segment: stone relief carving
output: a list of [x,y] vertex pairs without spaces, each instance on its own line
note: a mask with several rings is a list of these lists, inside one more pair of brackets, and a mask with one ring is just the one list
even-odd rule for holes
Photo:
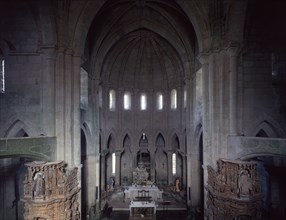
[[217,163],[217,172],[212,167],[208,166],[208,179],[206,189],[208,192],[208,197],[206,211],[207,219],[231,219],[236,218],[239,216],[246,216],[246,219],[259,219],[261,215],[260,211],[262,204],[262,196],[259,179],[257,171],[257,165],[255,162],[237,161],[232,161],[220,159]]
[[25,220],[43,219],[60,220],[79,220],[80,216],[78,198],[78,193],[80,189],[78,185],[77,173],[78,169],[76,167],[68,171],[66,169],[66,163],[62,161],[60,162],[46,162],[36,161],[31,163],[27,163],[26,165],[28,172],[25,177],[24,182],[24,206],[25,210],[24,217]]
[[33,196],[36,197],[41,197],[45,195],[45,182],[44,178],[45,178],[43,173],[39,172],[37,173],[36,173],[34,178],[33,181]]

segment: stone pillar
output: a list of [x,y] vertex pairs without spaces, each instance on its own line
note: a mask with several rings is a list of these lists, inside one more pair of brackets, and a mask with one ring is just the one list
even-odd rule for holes
[[238,47],[234,45],[229,45],[231,46],[227,49],[229,56],[230,64],[229,62],[230,78],[230,84],[229,82],[230,93],[229,97],[230,109],[229,115],[230,121],[230,135],[237,135],[238,133],[237,116],[238,118],[237,111],[237,102],[238,98],[237,90],[238,84],[237,69],[238,49]]
[[167,151],[167,161],[168,163],[167,167],[168,181],[168,185],[171,185],[173,182],[172,167],[172,155],[173,151]]
[[42,63],[43,65],[42,70],[43,68],[41,79],[42,83],[41,100],[42,116],[41,120],[43,129],[42,133],[47,136],[54,136],[55,134],[55,126],[54,128],[55,120],[55,114],[54,116],[55,108],[55,90],[56,86],[55,84],[55,80],[56,74],[55,76],[56,60],[56,53],[54,48],[48,48],[40,50],[43,52],[42,57]]
[[155,154],[154,150],[150,150],[150,162],[151,160],[150,169],[150,179],[151,181],[155,181]]
[[192,162],[191,158],[191,154],[189,153],[187,153],[186,156],[186,161],[187,159],[186,164],[188,169],[187,170],[187,184],[186,188],[187,196],[187,202],[188,206],[191,206],[192,204],[191,189],[192,191],[192,177],[191,179],[192,174],[191,169],[192,169],[191,160]]
[[[209,119],[210,121],[209,114],[209,55],[207,54],[200,54],[199,59],[202,64],[202,95],[203,115],[203,160],[204,166],[203,164],[204,174],[204,185],[206,185],[206,183],[208,175],[206,167],[210,164],[212,159],[211,160],[210,131],[210,126]],[[204,201],[206,207],[206,205],[207,195],[205,190],[204,197]]]
[[105,191],[107,186],[105,185],[107,185],[106,180],[107,179],[106,174],[106,158],[107,152],[102,152],[100,156],[101,156],[101,189]]
[[187,158],[185,154],[186,153],[181,153],[182,159],[182,164],[183,162],[182,167],[183,170],[182,171],[181,189],[181,191],[183,186],[185,188],[187,184],[186,180],[187,170],[186,164],[187,162],[186,160]]
[[[55,110],[56,120],[52,123],[56,124],[55,133],[57,137],[57,143],[56,158],[53,159],[57,161],[63,160],[66,161],[68,165],[68,170],[77,167],[78,169],[77,175],[78,177],[79,187],[81,187],[81,162],[80,119],[80,72],[81,58],[73,56],[69,50],[63,52],[59,51],[57,58],[57,64],[55,80]],[[79,199],[77,200],[81,201],[81,193],[79,193]]]
[[115,175],[115,187],[119,187],[120,185],[120,174],[121,176],[120,170],[121,172],[120,165],[121,155],[122,151],[118,150],[116,152],[115,150],[116,160]]

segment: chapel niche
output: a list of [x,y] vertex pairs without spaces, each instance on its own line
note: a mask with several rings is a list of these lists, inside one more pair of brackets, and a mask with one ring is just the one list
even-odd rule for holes
[[24,220],[31,220],[39,219],[48,220],[80,220],[80,216],[78,198],[79,189],[77,175],[77,168],[74,168],[67,173],[66,168],[67,164],[63,161],[59,162],[51,162],[35,161],[30,163],[25,164],[27,168],[28,172],[25,176],[24,183]]

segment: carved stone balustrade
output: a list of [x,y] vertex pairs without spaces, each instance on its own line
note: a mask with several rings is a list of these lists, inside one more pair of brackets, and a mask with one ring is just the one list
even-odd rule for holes
[[46,220],[79,220],[80,216],[78,198],[78,193],[80,189],[78,186],[77,172],[77,168],[74,168],[68,172],[66,172],[66,163],[62,161],[60,162],[52,162],[34,161],[26,164],[28,171],[24,180],[24,196],[23,200],[25,204],[24,220],[31,220],[37,219]]
[[234,161],[220,159],[217,163],[217,172],[212,167],[208,166],[208,180],[206,188],[208,195],[206,213],[209,219],[258,219],[261,217],[262,195],[257,168],[256,162]]

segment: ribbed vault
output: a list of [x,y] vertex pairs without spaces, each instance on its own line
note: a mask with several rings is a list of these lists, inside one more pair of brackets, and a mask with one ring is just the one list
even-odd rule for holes
[[88,48],[92,70],[90,71],[93,78],[100,78],[103,82],[117,87],[145,89],[149,88],[164,89],[180,85],[190,72],[190,66],[195,56],[197,49],[197,41],[193,27],[182,10],[175,1],[147,0],[120,0],[118,1],[107,1],[97,14],[90,28],[88,39]]

